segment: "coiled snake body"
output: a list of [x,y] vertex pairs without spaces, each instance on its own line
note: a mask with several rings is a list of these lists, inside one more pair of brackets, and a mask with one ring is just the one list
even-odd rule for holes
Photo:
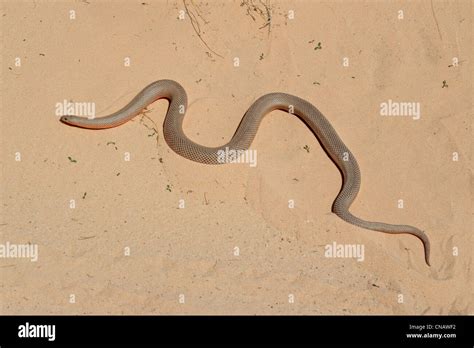
[[248,149],[256,134],[263,117],[270,112],[277,109],[293,113],[303,120],[317,137],[327,153],[342,172],[343,180],[343,185],[332,206],[332,211],[343,220],[354,225],[367,229],[392,234],[411,234],[417,237],[423,242],[426,264],[429,265],[430,247],[429,239],[424,232],[412,226],[406,225],[396,225],[377,222],[369,222],[356,217],[349,212],[349,208],[358,193],[360,185],[360,172],[356,159],[345,145],[329,122],[317,108],[308,102],[298,97],[283,93],[272,93],[264,95],[254,102],[245,114],[232,138],[227,144],[217,147],[206,147],[192,141],[183,132],[182,125],[187,105],[187,95],[182,86],[173,80],[159,80],[145,87],[135,98],[119,111],[104,117],[89,119],[85,117],[66,115],[60,118],[61,122],[73,126],[90,129],[102,129],[116,127],[128,121],[137,115],[147,106],[157,100],[164,98],[169,100],[169,107],[164,122],[164,137],[169,146],[178,154],[193,161],[208,164],[220,164],[218,152],[225,149],[242,150]]

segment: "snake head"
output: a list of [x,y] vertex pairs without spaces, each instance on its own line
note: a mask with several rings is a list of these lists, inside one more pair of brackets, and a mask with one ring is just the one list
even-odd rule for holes
[[64,115],[60,117],[59,121],[65,124],[71,125],[72,123],[72,117],[69,115]]

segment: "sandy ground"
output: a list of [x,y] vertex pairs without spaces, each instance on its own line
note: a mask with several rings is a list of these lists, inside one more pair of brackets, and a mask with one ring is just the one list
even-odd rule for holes
[[[0,245],[37,245],[39,258],[0,257],[1,314],[121,314],[473,314],[471,125],[472,115],[472,1],[365,2],[260,1],[160,1],[90,2],[1,2],[2,55],[1,88],[1,188]],[[356,215],[369,220],[417,226],[427,232],[432,242],[432,267],[425,265],[421,241],[409,235],[390,236],[352,226],[331,213],[331,205],[341,186],[341,176],[306,126],[296,118],[277,110],[265,119],[252,146],[258,153],[258,165],[238,164],[211,166],[195,163],[176,155],[163,140],[162,123],[168,103],[162,100],[151,105],[147,114],[120,127],[102,131],[86,131],[59,123],[55,104],[67,101],[95,103],[98,117],[119,109],[149,82],[166,78],[176,80],[186,88],[190,104],[184,124],[185,133],[196,142],[215,147],[228,141],[249,105],[264,93],[281,91],[308,99],[324,113],[358,160],[362,175],[362,188],[351,210]],[[389,100],[420,103],[421,118],[380,116],[380,104]],[[325,257],[325,247],[334,243],[364,246],[364,260]]]

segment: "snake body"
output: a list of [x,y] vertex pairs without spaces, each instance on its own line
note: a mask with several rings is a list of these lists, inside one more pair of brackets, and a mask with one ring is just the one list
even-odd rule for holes
[[107,116],[91,119],[84,117],[65,115],[60,118],[61,122],[73,126],[90,129],[104,129],[118,126],[128,121],[137,115],[147,106],[157,100],[164,98],[170,101],[163,127],[164,137],[170,148],[180,155],[190,160],[207,164],[220,164],[218,153],[227,149],[240,150],[245,150],[249,148],[265,115],[277,109],[293,113],[299,117],[311,130],[317,137],[327,153],[342,173],[343,179],[343,185],[332,206],[332,211],[343,220],[351,224],[367,229],[392,234],[410,234],[419,238],[423,242],[426,265],[430,265],[430,244],[427,235],[418,228],[407,225],[396,225],[378,222],[371,222],[360,219],[349,212],[349,208],[356,197],[360,187],[360,171],[356,159],[340,138],[334,129],[322,113],[310,103],[298,97],[283,93],[272,93],[264,95],[254,102],[245,114],[232,138],[227,144],[217,147],[206,147],[192,141],[184,133],[182,127],[183,121],[187,107],[187,95],[183,87],[177,82],[170,80],[160,80],[152,83],[143,89],[136,97],[120,110]]

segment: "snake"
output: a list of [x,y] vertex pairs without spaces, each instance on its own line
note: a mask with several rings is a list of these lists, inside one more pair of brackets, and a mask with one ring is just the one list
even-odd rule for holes
[[391,234],[409,234],[417,237],[423,244],[426,265],[430,266],[430,241],[424,231],[409,225],[397,225],[379,222],[366,221],[353,215],[349,210],[359,191],[361,182],[361,173],[356,159],[324,115],[313,105],[309,102],[296,96],[284,93],[269,93],[260,97],[251,105],[242,118],[234,134],[228,143],[222,146],[214,147],[209,147],[198,144],[187,137],[183,131],[183,122],[187,107],[187,95],[185,90],[178,82],[166,79],[153,82],[140,91],[129,103],[119,110],[107,116],[94,118],[71,115],[64,115],[59,118],[61,122],[70,126],[88,129],[106,129],[120,126],[141,113],[149,105],[159,99],[167,99],[169,103],[163,125],[163,137],[171,149],[179,155],[190,160],[205,164],[222,164],[222,151],[232,149],[239,153],[248,149],[253,141],[263,118],[272,111],[281,110],[299,117],[311,130],[323,148],[342,174],[342,186],[332,205],[332,212],[346,222],[364,229]]

